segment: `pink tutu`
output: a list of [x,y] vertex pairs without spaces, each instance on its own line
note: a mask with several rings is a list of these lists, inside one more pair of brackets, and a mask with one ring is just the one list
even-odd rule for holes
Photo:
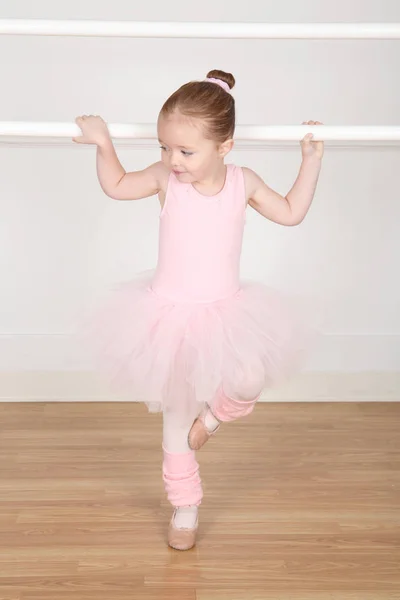
[[84,336],[94,357],[96,366],[114,391],[127,392],[131,400],[145,402],[151,412],[156,412],[167,408],[192,409],[195,402],[200,409],[204,402],[210,402],[221,386],[232,387],[241,371],[249,366],[266,387],[280,382],[300,367],[305,349],[309,346],[311,330],[307,327],[300,313],[279,293],[261,284],[243,282],[240,290],[235,296],[209,303],[175,302],[156,294],[151,287],[152,275],[147,273],[134,280],[120,284],[85,323]]

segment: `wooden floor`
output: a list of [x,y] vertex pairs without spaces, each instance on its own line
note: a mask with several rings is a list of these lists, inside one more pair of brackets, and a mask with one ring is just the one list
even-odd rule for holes
[[367,600],[400,599],[400,403],[336,404],[259,404],[251,417],[224,427],[198,455],[205,489],[198,546],[185,554],[169,549],[164,541],[170,510],[162,488],[160,443],[161,423],[159,415],[148,415],[143,405],[123,403],[33,404],[0,404],[0,600],[339,600]]

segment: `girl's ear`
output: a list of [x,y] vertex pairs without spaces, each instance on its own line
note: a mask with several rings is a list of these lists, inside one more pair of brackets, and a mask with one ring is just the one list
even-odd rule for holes
[[232,149],[234,145],[234,141],[233,139],[229,139],[220,144],[219,149],[219,153],[221,157],[222,158],[226,156]]

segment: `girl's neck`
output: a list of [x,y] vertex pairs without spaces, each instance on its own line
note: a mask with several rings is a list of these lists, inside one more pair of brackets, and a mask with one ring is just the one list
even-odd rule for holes
[[199,193],[205,196],[212,196],[216,195],[221,192],[225,185],[227,173],[227,166],[223,163],[218,167],[218,171],[217,171],[209,177],[201,181],[193,182],[192,185]]

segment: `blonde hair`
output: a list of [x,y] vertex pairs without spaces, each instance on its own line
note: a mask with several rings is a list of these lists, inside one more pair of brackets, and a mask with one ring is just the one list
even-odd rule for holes
[[[192,81],[183,85],[168,98],[161,109],[160,116],[167,116],[178,110],[184,116],[201,119],[204,123],[204,136],[217,142],[221,143],[233,137],[235,129],[235,101],[232,95],[214,82],[206,81]],[[233,75],[220,70],[212,70],[207,74],[207,78],[219,79],[224,82],[232,89],[236,83]]]

